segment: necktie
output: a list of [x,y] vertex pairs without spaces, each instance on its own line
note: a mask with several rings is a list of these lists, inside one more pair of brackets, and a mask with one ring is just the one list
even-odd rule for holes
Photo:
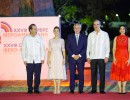
[[76,37],[76,42],[78,46],[78,38],[79,38],[77,34]]

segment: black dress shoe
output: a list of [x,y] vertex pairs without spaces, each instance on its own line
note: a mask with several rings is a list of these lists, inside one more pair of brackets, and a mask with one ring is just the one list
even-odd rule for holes
[[101,94],[105,94],[107,92],[103,91],[100,91]]
[[96,91],[90,91],[89,94],[91,94],[98,93]]
[[118,94],[122,94],[122,92],[118,92]]
[[72,90],[71,89],[70,94],[73,94],[74,92],[74,90]]
[[83,91],[79,91],[80,94],[83,94],[85,92]]
[[33,92],[32,91],[28,91],[27,94],[32,94]]
[[122,94],[127,94],[127,92],[122,92]]
[[38,91],[34,91],[35,94],[40,94],[41,92],[37,90]]

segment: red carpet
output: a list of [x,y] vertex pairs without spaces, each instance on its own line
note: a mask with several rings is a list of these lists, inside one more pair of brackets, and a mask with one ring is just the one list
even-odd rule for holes
[[12,93],[7,92],[7,93],[0,92],[0,100],[130,100],[130,93],[128,93],[124,95],[122,94],[120,95],[116,93],[112,93],[100,94],[99,93],[95,94],[90,94],[86,93],[82,94],[74,93],[75,94],[70,94],[67,92],[55,95],[53,93],[47,92],[43,92],[40,94],[29,94],[31,95],[24,93],[26,92],[16,92],[18,93],[14,92],[13,93],[11,92]]

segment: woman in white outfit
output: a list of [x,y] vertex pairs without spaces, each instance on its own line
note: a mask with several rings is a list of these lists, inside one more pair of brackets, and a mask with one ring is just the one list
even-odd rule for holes
[[47,59],[48,67],[49,65],[48,79],[53,80],[54,84],[54,94],[60,94],[60,86],[61,80],[65,80],[66,78],[66,70],[64,64],[65,66],[65,54],[66,56],[65,51],[65,47],[64,40],[59,37],[60,32],[60,28],[56,26],[56,28],[55,26],[53,30],[54,36],[55,37],[51,39],[50,38],[49,43],[48,58]]

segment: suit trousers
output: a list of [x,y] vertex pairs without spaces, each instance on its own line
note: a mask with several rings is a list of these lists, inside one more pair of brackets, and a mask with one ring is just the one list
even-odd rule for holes
[[26,69],[27,73],[27,79],[28,91],[33,91],[33,86],[32,88],[33,80],[33,74],[34,76],[34,91],[39,91],[40,80],[41,68],[41,63],[35,63],[37,64],[33,63],[27,63]]
[[83,91],[84,83],[84,63],[77,63],[79,62],[71,63],[70,61],[69,65],[70,73],[70,90],[73,91],[74,91],[75,87],[75,80],[76,66],[77,66],[78,75],[79,83],[79,91]]
[[97,91],[97,72],[99,68],[100,82],[100,91],[104,91],[105,85],[105,64],[104,59],[92,59],[91,62],[91,79],[92,91]]

